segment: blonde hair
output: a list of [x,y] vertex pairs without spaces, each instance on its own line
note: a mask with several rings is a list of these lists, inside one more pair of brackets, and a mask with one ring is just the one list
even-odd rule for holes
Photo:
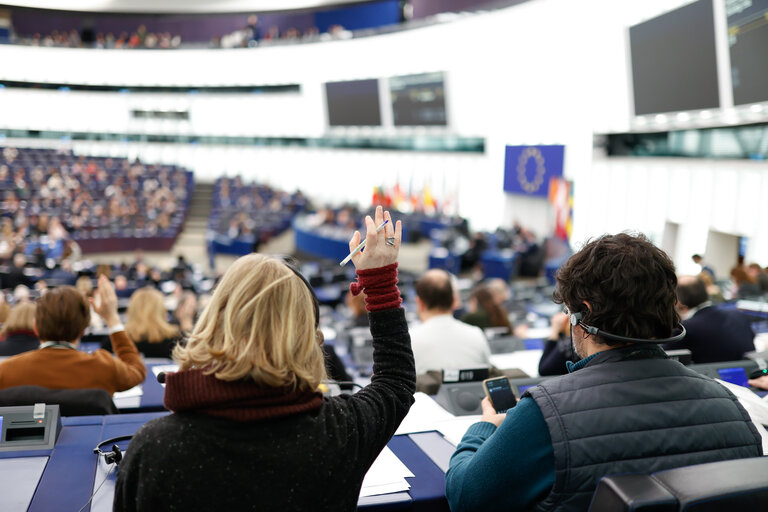
[[18,304],[12,308],[5,322],[2,327],[2,334],[5,335],[9,334],[10,332],[22,330],[30,331],[34,331],[36,308],[37,310],[36,304],[28,302]]
[[143,287],[132,294],[127,310],[126,333],[134,342],[143,341],[151,343],[159,343],[167,339],[178,337],[180,333],[180,329],[167,321],[167,312],[164,305],[164,299],[162,293],[152,287]]
[[185,347],[176,346],[173,355],[181,370],[200,368],[224,381],[233,381],[248,377],[258,384],[271,387],[286,387],[303,391],[315,391],[326,375],[323,352],[316,334],[313,300],[307,286],[282,261],[259,254],[251,254],[239,258],[225,273],[196,324]]

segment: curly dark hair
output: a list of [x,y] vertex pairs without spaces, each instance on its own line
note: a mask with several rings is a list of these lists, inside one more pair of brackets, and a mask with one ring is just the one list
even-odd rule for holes
[[[578,252],[569,258],[556,274],[557,283],[553,298],[556,303],[565,305],[572,312],[582,312],[584,323],[620,336],[649,339],[668,338],[680,320],[675,308],[677,280],[673,263],[666,253],[652,244],[644,235],[620,233],[615,235],[605,235],[589,242]],[[602,339],[605,343],[612,345],[617,343]],[[585,302],[590,303],[591,311],[586,307]]]

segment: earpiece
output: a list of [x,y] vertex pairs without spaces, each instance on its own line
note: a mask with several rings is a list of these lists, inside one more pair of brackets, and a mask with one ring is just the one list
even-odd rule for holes
[[677,342],[681,340],[685,337],[686,333],[685,327],[679,323],[679,333],[671,337],[660,339],[651,339],[627,337],[614,334],[601,330],[596,327],[588,325],[582,322],[583,316],[582,312],[570,313],[570,323],[572,327],[579,325],[589,334],[601,337],[613,341],[633,343],[650,343],[661,344]]
[[[99,456],[103,456],[106,464],[119,464],[123,457],[123,453],[116,443],[132,439],[132,434],[127,436],[122,436],[109,439],[102,441],[94,448],[93,453]],[[105,452],[101,450],[102,446],[112,444],[111,450],[113,451]]]

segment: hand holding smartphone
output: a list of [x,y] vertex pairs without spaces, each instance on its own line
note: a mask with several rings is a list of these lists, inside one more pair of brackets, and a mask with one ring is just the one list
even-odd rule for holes
[[486,395],[497,413],[501,414],[505,413],[516,405],[517,399],[512,391],[508,377],[498,377],[489,379],[483,380],[483,388]]

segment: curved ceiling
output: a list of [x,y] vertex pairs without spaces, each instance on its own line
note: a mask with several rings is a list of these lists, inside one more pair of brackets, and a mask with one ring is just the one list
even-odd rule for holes
[[129,13],[165,14],[176,13],[232,13],[255,12],[284,11],[307,9],[344,4],[361,3],[367,3],[374,0],[218,0],[214,2],[207,0],[69,0],[64,3],[59,0],[33,0],[9,1],[0,1],[5,6],[71,11],[94,12]]

